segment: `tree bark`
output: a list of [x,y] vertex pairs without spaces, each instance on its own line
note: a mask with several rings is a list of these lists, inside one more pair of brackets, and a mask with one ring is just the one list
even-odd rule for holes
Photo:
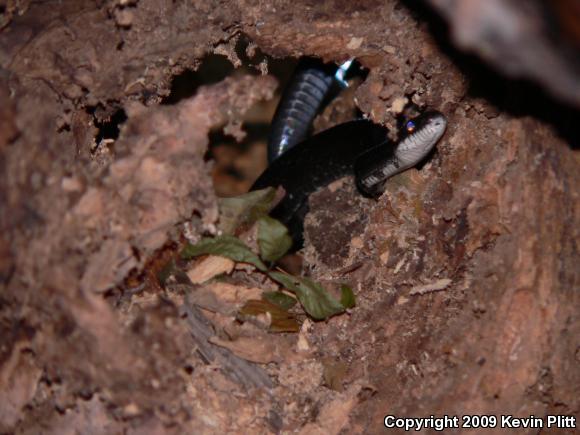
[[[449,18],[452,34],[490,61],[489,67],[473,56],[460,53],[447,40],[445,22],[424,4],[411,1],[173,1],[165,0],[6,2],[0,24],[0,223],[0,432],[59,433],[71,428],[84,433],[278,432],[282,431],[379,433],[386,414],[413,417],[477,414],[530,416],[580,415],[580,276],[578,247],[580,222],[578,139],[578,69],[568,53],[577,48],[576,26],[557,20],[564,43],[554,45],[543,26],[528,28],[546,51],[534,54],[555,60],[550,74],[527,52],[511,70],[496,66],[516,51],[518,40],[483,48],[481,35],[465,33],[466,23],[479,23],[477,14],[452,2],[428,1]],[[422,168],[411,170],[389,181],[385,195],[376,202],[359,197],[349,182],[322,190],[311,198],[311,212],[307,218],[305,257],[314,279],[350,283],[357,293],[357,308],[300,332],[313,350],[306,360],[281,360],[266,367],[276,385],[270,395],[234,382],[195,354],[187,327],[176,306],[151,280],[151,260],[185,229],[195,237],[215,227],[218,216],[209,163],[204,158],[212,128],[237,132],[243,116],[256,102],[273,98],[277,80],[268,75],[233,75],[173,105],[159,104],[170,92],[172,76],[198,67],[207,53],[225,53],[235,66],[242,62],[235,48],[241,33],[272,58],[314,56],[336,62],[355,57],[370,73],[354,95],[357,106],[375,121],[394,128],[402,101],[434,108],[448,116],[449,128],[433,157]],[[338,361],[347,368],[338,391],[329,388],[322,373]],[[117,137],[102,141],[103,130],[122,112],[126,117]],[[496,0],[492,7],[509,7],[519,19],[534,22],[539,16],[522,13],[513,2]],[[537,80],[537,85],[496,74],[495,69]]]

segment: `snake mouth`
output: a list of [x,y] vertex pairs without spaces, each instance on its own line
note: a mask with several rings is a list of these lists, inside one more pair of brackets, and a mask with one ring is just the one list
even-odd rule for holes
[[431,146],[435,144],[443,135],[446,129],[447,125],[447,121],[443,114],[439,112],[430,112],[427,117],[427,120],[424,127],[423,127],[426,132],[426,136],[428,136],[432,142]]

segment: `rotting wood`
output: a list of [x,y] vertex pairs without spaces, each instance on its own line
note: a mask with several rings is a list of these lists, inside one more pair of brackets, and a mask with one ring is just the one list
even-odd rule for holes
[[[55,1],[23,2],[19,11],[11,1],[9,22],[0,35],[0,220],[1,226],[0,385],[10,404],[0,414],[0,431],[64,432],[64,428],[90,434],[94,418],[112,432],[152,430],[160,433],[298,430],[320,425],[339,395],[320,384],[318,357],[347,362],[346,390],[358,392],[358,381],[372,386],[372,395],[348,395],[348,415],[335,430],[381,431],[385,411],[407,415],[515,412],[538,415],[578,413],[579,260],[578,249],[580,214],[578,156],[572,149],[577,112],[541,95],[537,88],[508,81],[451,48],[434,13],[415,2],[381,1],[286,2],[190,1],[141,0],[133,2]],[[385,197],[375,204],[356,197],[347,182],[331,194],[321,191],[314,201],[307,231],[313,235],[306,256],[317,277],[334,277],[334,270],[349,270],[347,278],[356,290],[358,305],[350,314],[312,325],[301,333],[319,353],[306,362],[271,365],[268,370],[275,380],[272,396],[254,397],[204,363],[190,358],[191,339],[175,305],[148,288],[116,307],[96,271],[112,262],[118,272],[107,270],[110,286],[122,283],[129,265],[139,269],[195,209],[200,214],[190,225],[196,234],[214,226],[217,212],[207,164],[203,160],[209,129],[229,124],[236,133],[240,115],[257,100],[271,97],[275,84],[271,77],[236,77],[200,90],[193,98],[173,106],[156,106],[169,92],[171,78],[185,69],[197,67],[214,47],[229,54],[240,30],[263,52],[277,57],[311,55],[337,61],[356,56],[371,73],[354,95],[360,110],[394,129],[394,114],[403,98],[444,111],[450,117],[450,128],[435,156],[422,168],[394,179]],[[108,154],[98,161],[91,156],[98,128],[122,107],[128,118]],[[413,286],[443,278],[453,279],[450,289],[413,298],[398,298]],[[319,227],[326,222],[345,223],[326,244]],[[13,377],[16,363],[23,369]],[[558,73],[542,79],[558,80]]]

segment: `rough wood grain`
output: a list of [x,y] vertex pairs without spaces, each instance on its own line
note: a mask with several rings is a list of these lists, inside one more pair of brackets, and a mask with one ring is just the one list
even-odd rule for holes
[[[342,382],[349,393],[346,413],[332,429],[359,433],[380,433],[385,412],[418,417],[434,414],[579,414],[580,258],[578,249],[580,218],[577,96],[565,107],[533,85],[506,79],[450,45],[443,21],[422,3],[411,1],[289,1],[51,0],[40,2],[7,2],[0,37],[0,397],[11,398],[0,414],[0,432],[59,433],[71,428],[83,433],[281,432],[321,427],[344,395],[323,385],[324,361],[336,361],[349,367]],[[265,54],[277,57],[312,55],[336,61],[357,57],[370,73],[354,96],[359,108],[376,121],[395,127],[397,107],[403,99],[442,110],[449,119],[449,130],[429,162],[390,181],[387,192],[377,203],[358,197],[348,181],[314,196],[308,221],[306,259],[315,278],[332,283],[348,281],[357,292],[357,308],[328,322],[303,325],[299,343],[313,352],[307,359],[270,364],[266,370],[274,381],[272,395],[250,395],[245,388],[193,353],[189,332],[178,310],[181,294],[167,294],[141,272],[158,249],[181,232],[180,223],[189,222],[188,231],[196,236],[215,227],[217,211],[208,162],[204,161],[210,130],[220,128],[239,133],[240,118],[256,101],[271,98],[277,81],[271,76],[235,76],[198,90],[194,96],[172,105],[158,105],[169,94],[172,77],[188,68],[197,68],[209,52],[223,53],[239,64],[235,44],[241,31]],[[520,71],[561,97],[576,77],[555,83],[528,61]],[[125,114],[118,137],[96,143],[115,114]],[[434,1],[456,30],[466,22],[450,5],[459,3]],[[444,290],[411,296],[410,291],[440,280],[452,280]],[[552,70],[554,81],[568,70]]]

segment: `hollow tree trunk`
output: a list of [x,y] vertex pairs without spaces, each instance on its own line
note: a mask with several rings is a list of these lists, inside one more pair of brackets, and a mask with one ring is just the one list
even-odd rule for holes
[[[394,1],[172,1],[166,0],[9,2],[5,2],[0,40],[0,157],[1,170],[0,301],[0,432],[59,433],[70,427],[85,433],[160,433],[301,430],[305,433],[381,432],[385,414],[408,416],[487,414],[579,415],[580,375],[579,164],[573,144],[577,127],[566,122],[577,118],[579,79],[569,55],[579,41],[570,35],[562,51],[538,30],[537,36],[556,60],[553,80],[528,57],[508,72],[536,79],[556,97],[545,96],[533,84],[519,84],[493,72],[475,58],[460,54],[447,41],[444,23],[424,3]],[[389,183],[386,194],[377,202],[359,198],[349,184],[322,190],[313,197],[306,225],[306,258],[314,277],[322,281],[341,278],[354,286],[359,304],[353,311],[302,331],[314,352],[303,361],[280,360],[270,367],[276,388],[257,394],[197,360],[185,325],[175,305],[154,295],[135,314],[108,302],[104,295],[145,269],[148,261],[195,215],[189,230],[197,235],[217,222],[217,207],[205,155],[210,129],[227,125],[235,131],[244,113],[258,101],[272,98],[277,81],[269,76],[236,76],[200,89],[194,96],[171,106],[157,104],[168,94],[172,76],[199,65],[206,53],[225,53],[235,65],[240,61],[234,47],[240,32],[273,57],[317,56],[333,62],[355,57],[371,72],[356,93],[357,106],[374,120],[394,128],[397,109],[406,100],[445,112],[450,126],[434,157],[420,170],[411,170]],[[479,15],[453,9],[451,2],[432,1],[469,48],[485,51],[466,34],[465,21]],[[106,143],[95,143],[100,128],[122,107],[127,117],[111,153]],[[329,360],[346,365],[342,392],[322,386]],[[500,63],[491,46],[490,61]],[[508,43],[501,45],[504,54],[512,49]]]

